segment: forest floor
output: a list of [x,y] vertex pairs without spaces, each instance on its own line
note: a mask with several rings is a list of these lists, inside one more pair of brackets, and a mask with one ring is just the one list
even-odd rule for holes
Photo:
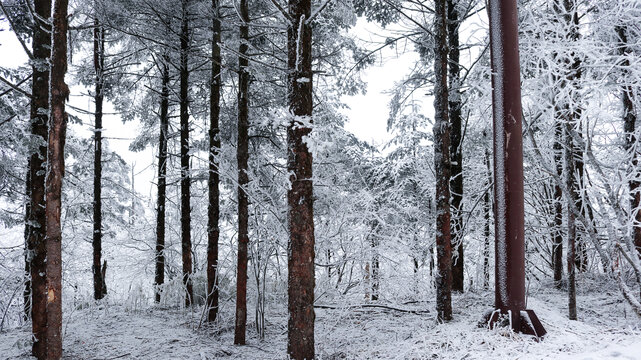
[[[414,314],[390,310],[345,308],[316,310],[316,350],[319,359],[641,359],[641,323],[629,309],[617,291],[605,292],[596,285],[594,289],[583,289],[578,297],[579,322],[567,320],[566,294],[562,291],[537,289],[535,294],[530,288],[529,308],[534,309],[549,333],[543,341],[536,341],[533,337],[512,333],[506,329],[488,330],[477,326],[484,312],[491,308],[494,295],[490,292],[471,292],[453,297],[454,321],[438,325],[435,320],[433,302],[398,306],[406,309],[429,310],[429,313]],[[123,305],[93,306],[65,314],[64,333],[64,359],[214,359],[221,358],[244,359],[286,359],[287,317],[284,304],[268,307],[265,341],[258,341],[251,310],[248,328],[248,346],[233,346],[233,306],[221,312],[220,321],[212,326],[200,325],[201,312],[196,310],[172,309],[153,307],[133,310]],[[0,359],[29,359],[30,343],[29,325],[0,334]]]

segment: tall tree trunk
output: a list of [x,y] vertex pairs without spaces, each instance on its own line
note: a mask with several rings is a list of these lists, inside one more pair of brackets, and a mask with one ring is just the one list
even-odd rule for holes
[[[490,159],[490,155],[487,148],[485,151],[485,163],[487,170],[488,189],[484,195],[484,236],[483,263],[483,286],[485,289],[489,289],[490,279],[490,252],[491,220],[492,204],[490,200],[490,191],[489,187],[492,183],[492,176]],[[484,131],[484,137],[487,135]]]
[[[567,225],[568,229],[567,238],[568,249],[567,254],[568,288],[568,297],[569,317],[572,321],[577,319],[575,274],[577,229],[575,215],[571,209],[575,206],[580,206],[578,193],[580,182],[577,178],[576,169],[576,156],[581,153],[571,134],[578,130],[581,113],[578,103],[579,99],[576,83],[581,76],[581,60],[572,52],[567,58],[561,60],[567,64],[567,71],[564,77],[562,86],[568,87],[568,97],[562,101],[560,118],[565,119],[565,177],[567,190],[572,203],[567,202]],[[575,42],[579,39],[577,5],[576,0],[558,0],[554,4],[557,12],[563,20],[563,24],[567,30],[565,37],[570,40]]]
[[379,225],[378,220],[373,220],[371,227],[371,232],[369,236],[371,251],[372,251],[371,282],[371,300],[376,302],[379,298],[380,280],[380,257],[378,252],[378,248],[379,244],[378,235]]
[[435,46],[434,51],[435,55],[434,68],[435,73],[434,96],[435,117],[434,126],[434,154],[436,185],[436,238],[438,271],[436,275],[436,297],[437,317],[438,321],[446,321],[452,318],[451,296],[452,282],[452,256],[450,222],[450,129],[448,121],[448,89],[447,78],[448,72],[447,21],[446,0],[436,0],[435,5],[435,21],[434,25],[435,39]]
[[155,278],[154,282],[155,288],[155,302],[159,303],[161,299],[161,293],[160,286],[164,284],[165,266],[165,225],[166,203],[166,186],[168,134],[169,128],[169,67],[167,57],[164,57],[162,72],[162,79],[160,113],[160,126],[159,145],[158,168],[157,214],[156,233],[155,272]]
[[61,335],[62,321],[61,282],[62,278],[61,243],[62,238],[61,227],[61,194],[64,171],[64,148],[66,135],[67,115],[65,111],[65,102],[69,95],[69,89],[65,83],[64,78],[67,68],[68,0],[55,0],[53,14],[52,43],[50,83],[50,120],[48,146],[46,189],[46,205],[45,209],[46,223],[46,323],[46,354],[43,358],[55,360],[61,358],[62,352],[62,339]]
[[[576,171],[577,201],[577,208],[588,221],[592,222],[591,215],[591,207],[587,193],[583,148],[577,144],[574,150],[575,166]],[[578,229],[576,239],[576,243],[575,256],[574,260],[576,269],[581,272],[587,271],[588,263],[586,243],[589,229],[586,229],[583,223],[578,222]],[[582,124],[580,119],[581,117],[581,108],[577,108],[574,117],[576,122],[578,122],[578,129],[577,133],[580,138],[583,138]],[[575,66],[579,66],[580,62],[575,62]]]
[[208,284],[207,291],[208,321],[215,321],[217,317],[219,300],[218,279],[218,253],[220,205],[219,200],[220,195],[219,186],[219,153],[221,145],[219,124],[220,112],[221,64],[221,51],[220,47],[221,35],[221,28],[219,0],[212,0],[213,18],[212,53],[212,70],[210,86],[210,117],[209,140],[209,166],[208,189],[208,236],[207,259],[207,274]]
[[180,66],[180,144],[181,150],[180,154],[181,162],[181,223],[182,263],[183,281],[186,291],[185,302],[186,306],[191,306],[193,299],[193,288],[191,276],[192,272],[191,227],[190,191],[191,179],[190,173],[189,136],[189,101],[188,97],[189,79],[188,59],[190,31],[189,24],[189,12],[190,0],[182,0],[182,11],[180,41],[180,53],[181,57]]
[[[575,216],[572,210],[572,204],[568,203],[567,207],[568,247],[567,256],[568,278],[568,290],[569,320],[577,320],[576,297],[575,270],[575,255],[576,225]],[[566,181],[566,186],[573,202],[576,204],[577,200],[576,191],[574,155],[574,149],[575,145],[571,133],[573,130],[573,124],[569,121],[566,125],[565,141]]]
[[[488,5],[492,75],[492,96],[494,137],[494,187],[495,227],[495,308],[502,314],[510,316],[510,322],[513,330],[534,334],[536,328],[542,336],[545,332],[537,318],[531,311],[522,316],[526,306],[525,285],[524,193],[522,133],[522,116],[518,34],[517,0],[489,0]],[[530,319],[521,321],[525,317]]]
[[248,196],[246,190],[249,181],[248,176],[248,151],[249,103],[249,90],[248,53],[249,29],[248,0],[240,0],[240,10],[241,18],[239,56],[239,81],[238,104],[238,134],[237,145],[238,187],[238,248],[237,271],[236,314],[234,344],[245,345],[247,311],[246,299],[248,270]]
[[46,245],[45,241],[46,229],[45,204],[45,175],[47,155],[49,100],[49,58],[51,54],[51,25],[41,19],[50,19],[52,0],[34,0],[34,11],[38,16],[34,18],[33,38],[32,43],[34,60],[32,66],[32,95],[30,107],[31,127],[31,135],[42,144],[30,155],[27,179],[27,192],[30,196],[27,210],[26,235],[27,252],[26,257],[30,274],[31,283],[27,282],[25,290],[25,298],[31,297],[30,306],[30,313],[32,320],[32,331],[34,339],[32,350],[32,355],[39,358],[45,358],[47,348],[46,323],[47,292],[46,287]]
[[94,150],[94,188],[93,211],[93,277],[94,299],[98,300],[103,298],[106,294],[106,285],[102,276],[101,266],[102,236],[102,203],[101,199],[102,157],[102,130],[104,74],[104,47],[105,43],[104,30],[101,26],[97,17],[94,20],[94,47],[93,51],[95,75],[95,93],[94,97],[95,103]]
[[314,327],[315,315],[313,306],[315,281],[314,274],[314,229],[313,206],[312,155],[303,139],[311,133],[312,111],[313,111],[312,36],[311,24],[306,21],[311,15],[311,0],[289,0],[289,16],[291,20],[288,27],[288,102],[291,118],[287,131],[288,155],[288,168],[291,185],[287,193],[288,209],[288,219],[290,236],[288,256],[288,356],[295,360],[310,359],[315,358],[314,341]]
[[[641,256],[641,209],[639,209],[641,202],[641,193],[639,190],[640,183],[637,179],[636,172],[638,168],[638,160],[637,151],[635,147],[636,140],[635,131],[637,116],[635,107],[633,86],[626,82],[623,86],[622,93],[623,120],[624,124],[625,140],[625,148],[630,154],[631,162],[633,173],[629,181],[630,201],[630,210],[633,226],[634,245]],[[624,56],[621,65],[628,77],[630,76],[630,62],[629,57],[633,56],[629,45],[627,25],[625,26],[617,26],[616,29],[620,42],[619,49],[619,55]]]
[[450,187],[451,192],[452,226],[452,236],[455,252],[452,267],[452,291],[464,292],[464,259],[462,209],[461,204],[463,196],[462,137],[462,106],[460,86],[460,64],[459,35],[460,19],[457,7],[458,0],[447,0],[448,20],[449,72],[449,85],[448,94],[449,100],[450,142],[451,174]]
[[[563,275],[563,233],[562,229],[563,223],[563,203],[561,186],[557,183],[554,188],[554,233],[552,253],[553,275],[554,284],[557,289],[561,289],[561,283]],[[555,169],[559,178],[563,177],[563,148],[562,144],[563,140],[563,128],[562,119],[555,115],[555,136],[553,148],[554,155]],[[555,114],[560,113],[556,109]]]

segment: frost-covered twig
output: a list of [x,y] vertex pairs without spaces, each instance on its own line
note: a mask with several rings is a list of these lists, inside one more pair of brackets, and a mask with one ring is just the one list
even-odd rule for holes
[[326,0],[324,3],[315,10],[312,13],[308,21],[310,23],[317,17],[332,0]]
[[619,285],[624,297],[628,302],[636,314],[641,318],[641,303],[633,296],[631,291],[622,278],[619,270],[617,278]]
[[535,153],[539,159],[540,163],[545,169],[549,173],[551,174],[558,186],[560,186],[568,202],[573,213],[576,217],[584,226],[588,233],[589,237],[600,256],[605,270],[608,271],[612,269],[610,267],[611,261],[610,257],[606,254],[598,240],[596,232],[594,228],[577,207],[575,203],[572,200],[565,183],[555,171],[551,171],[546,164],[546,162],[538,146],[531,128],[527,122],[527,121],[524,115],[522,118],[531,141]]
[[[12,89],[30,98],[32,97],[32,94],[22,89],[17,85],[15,85],[6,79],[0,76],[0,81],[4,83]],[[19,84],[22,83],[21,81]]]
[[2,2],[1,0],[0,2],[0,7],[5,15],[6,19],[7,19],[10,25],[12,30],[19,41],[23,49],[30,60],[33,60],[34,58],[33,54],[31,52],[24,41],[18,34],[14,23],[11,17],[9,12],[7,11]]
[[291,24],[293,24],[293,20],[289,14],[278,2],[278,0],[270,0],[271,2],[283,16]]

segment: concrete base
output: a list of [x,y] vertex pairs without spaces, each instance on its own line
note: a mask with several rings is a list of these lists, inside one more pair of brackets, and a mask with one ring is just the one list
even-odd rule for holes
[[542,339],[547,333],[541,322],[536,315],[533,310],[521,310],[518,315],[512,314],[510,310],[506,313],[497,309],[486,314],[484,318],[484,322],[488,328],[493,329],[502,326],[509,326],[516,332],[528,335],[532,335],[540,339]]

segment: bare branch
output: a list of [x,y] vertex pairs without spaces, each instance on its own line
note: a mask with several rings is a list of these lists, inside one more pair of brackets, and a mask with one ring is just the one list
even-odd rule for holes
[[15,25],[11,17],[1,1],[0,2],[0,7],[5,15],[8,21],[13,32],[23,48],[30,60],[33,60],[34,58],[33,54],[31,52],[24,41],[18,34],[15,29]]

